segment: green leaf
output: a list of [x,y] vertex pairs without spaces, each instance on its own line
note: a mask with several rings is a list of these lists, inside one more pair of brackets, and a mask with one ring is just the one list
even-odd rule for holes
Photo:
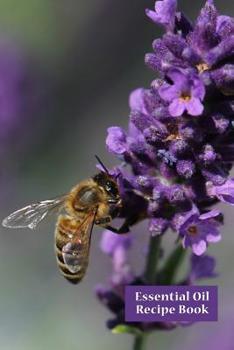
[[121,325],[118,325],[114,328],[112,329],[112,333],[117,334],[127,334],[142,335],[143,332],[137,328],[133,326],[123,324],[119,324]]

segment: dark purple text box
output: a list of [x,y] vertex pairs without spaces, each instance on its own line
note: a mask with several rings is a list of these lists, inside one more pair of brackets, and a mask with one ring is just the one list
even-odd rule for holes
[[128,322],[135,322],[176,321],[187,322],[210,321],[217,321],[218,293],[217,286],[126,286],[125,291],[125,320]]

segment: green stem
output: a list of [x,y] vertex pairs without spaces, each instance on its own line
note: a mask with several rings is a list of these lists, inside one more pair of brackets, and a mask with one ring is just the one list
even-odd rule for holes
[[159,274],[160,276],[160,281],[162,285],[171,285],[175,283],[175,281],[176,275],[181,265],[186,253],[186,250],[179,244],[175,249],[168,258],[162,270]]
[[145,278],[145,282],[149,284],[154,284],[156,280],[157,265],[160,255],[160,250],[161,236],[151,236],[149,246],[149,251],[148,251],[146,264],[144,276]]
[[135,340],[134,338],[134,343],[133,350],[143,350],[145,348],[146,338],[146,334],[141,333],[143,334],[139,335],[136,335]]
[[[156,280],[157,265],[160,255],[160,250],[161,236],[153,236],[150,238],[149,247],[149,251],[148,251],[146,263],[144,277],[146,285],[147,284],[154,284]],[[147,333],[142,333],[135,336],[133,350],[144,350],[146,342]]]

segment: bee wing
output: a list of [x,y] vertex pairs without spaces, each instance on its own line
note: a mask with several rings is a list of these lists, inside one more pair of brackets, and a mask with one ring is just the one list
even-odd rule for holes
[[51,212],[55,209],[60,209],[64,203],[66,196],[62,196],[53,199],[41,201],[36,203],[31,204],[25,207],[14,212],[7,217],[2,221],[2,226],[9,228],[26,228],[35,229],[40,222]]
[[82,275],[85,274],[88,265],[90,245],[91,241],[91,237],[96,215],[97,210],[96,210],[89,213],[85,219],[81,222],[77,223],[77,227],[74,235],[72,240],[71,240],[63,247],[62,252],[63,259],[66,266],[69,271],[73,273],[77,273],[78,271],[82,271]]

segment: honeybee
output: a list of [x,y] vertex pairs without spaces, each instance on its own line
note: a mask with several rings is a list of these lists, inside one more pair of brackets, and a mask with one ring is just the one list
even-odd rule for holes
[[85,274],[88,266],[91,237],[94,224],[102,226],[116,233],[123,233],[128,232],[128,228],[123,226],[119,229],[110,226],[109,224],[114,218],[118,216],[122,203],[116,178],[110,175],[107,169],[96,155],[97,160],[101,165],[103,170],[92,178],[83,181],[74,187],[68,194],[52,199],[34,203],[14,212],[3,220],[2,225],[8,228],[26,228],[35,229],[40,222],[47,217],[48,214],[54,211],[60,212],[63,211],[58,217],[55,232],[55,253],[58,266],[63,276],[72,283],[76,284],[81,281]]

